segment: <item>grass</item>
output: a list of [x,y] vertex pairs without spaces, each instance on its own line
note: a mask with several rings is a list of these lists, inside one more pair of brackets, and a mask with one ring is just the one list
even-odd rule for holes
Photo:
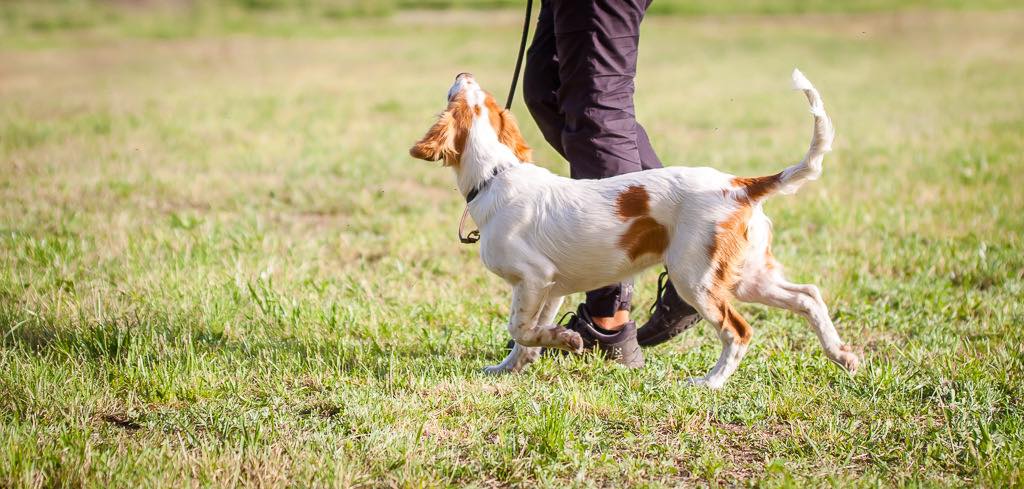
[[[742,305],[756,332],[749,355],[724,390],[686,388],[681,379],[706,372],[718,356],[719,344],[705,325],[649,352],[647,367],[629,372],[591,357],[543,360],[523,375],[489,378],[478,371],[502,358],[508,291],[454,235],[461,204],[448,171],[409,158],[404,151],[429,125],[455,72],[470,70],[496,93],[504,93],[514,56],[519,15],[439,13],[346,21],[330,36],[207,35],[169,39],[137,38],[119,31],[60,30],[12,35],[0,47],[0,486],[373,486],[880,485],[1024,486],[1024,357],[1022,353],[1024,102],[1024,12],[652,18],[644,26],[637,97],[639,114],[664,160],[751,175],[773,172],[801,156],[811,129],[804,99],[787,89],[789,71],[798,65],[822,91],[839,133],[821,180],[767,204],[777,231],[773,250],[795,279],[821,285],[841,334],[864,354],[863,370],[852,378],[828,363],[807,326],[789,313]],[[566,172],[517,102],[515,107],[540,162]],[[638,318],[654,296],[654,270],[639,280]]]

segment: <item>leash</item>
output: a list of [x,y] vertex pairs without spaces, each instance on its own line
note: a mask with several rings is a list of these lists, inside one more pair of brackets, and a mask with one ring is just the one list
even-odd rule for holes
[[473,244],[479,241],[480,237],[480,232],[477,230],[470,231],[468,235],[463,235],[464,226],[468,213],[468,203],[460,220],[458,230],[458,235],[459,239],[462,244]]
[[519,50],[510,87],[505,106],[505,110],[509,110],[512,104],[518,81],[526,47],[531,18],[533,0],[527,0],[524,22]]
[[[504,110],[510,110],[514,97],[519,79],[526,48],[531,19],[533,0],[527,0],[524,20],[520,44],[508,95]],[[459,224],[458,235],[460,242],[464,244],[473,244],[479,241],[480,237],[479,230],[470,231],[468,235],[463,235],[464,226],[468,213],[468,207],[469,201],[473,199],[467,196],[467,204]]]

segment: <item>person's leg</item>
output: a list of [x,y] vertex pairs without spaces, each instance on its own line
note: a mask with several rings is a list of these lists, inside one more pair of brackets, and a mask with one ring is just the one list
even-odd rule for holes
[[[633,4],[631,8],[619,9],[622,5],[597,4],[590,0],[543,0],[534,37],[526,58],[523,89],[525,102],[545,138],[553,148],[570,161],[574,175],[587,176],[593,172],[575,170],[590,164],[590,160],[573,160],[564,148],[562,136],[567,123],[558,94],[562,86],[556,35],[556,28],[561,32],[575,32],[593,30],[622,34],[635,39],[625,43],[629,48],[625,54],[625,62],[612,63],[620,67],[617,77],[627,79],[629,88],[624,105],[620,104],[630,119],[635,133],[636,159],[641,169],[661,168],[662,164],[652,147],[647,134],[643,127],[635,121],[632,105],[632,78],[635,72],[638,27],[649,0]],[[680,302],[668,282],[669,292],[667,301],[662,299],[663,288],[659,288],[653,319],[636,332],[643,346],[652,346],[668,340],[686,329],[699,317],[689,305]],[[605,287],[588,293],[585,308],[593,313],[595,323],[604,329],[615,330],[628,322],[632,290],[632,282]],[[573,51],[562,54],[568,59],[578,59],[585,66],[590,63],[586,58],[593,55],[593,49],[584,49],[579,59]],[[557,27],[554,13],[557,6],[574,16],[562,16]],[[607,53],[609,43],[605,41],[597,50]],[[611,176],[627,170],[616,170],[599,176]],[[614,52],[618,49],[613,40],[610,47]],[[579,115],[580,100],[576,100],[576,108]],[[582,77],[589,76],[584,68]]]
[[[523,91],[524,102],[548,143],[562,156],[567,157],[562,145],[562,132],[565,126],[565,116],[562,112],[558,96],[560,86],[558,57],[556,48],[553,0],[542,0],[534,35],[527,53],[524,68]],[[636,123],[636,139],[641,169],[662,168],[662,163],[653,149],[646,131],[640,124]]]
[[[603,178],[661,166],[645,132],[635,119],[633,95],[640,21],[649,2],[642,0],[612,2],[608,0],[555,0],[552,4],[559,82],[557,97],[565,122],[561,135],[563,154],[570,164],[572,178],[580,179]],[[628,322],[632,287],[631,281],[588,292],[586,304],[595,324],[603,329],[615,331]]]
[[629,320],[629,311],[631,306],[633,286],[632,281],[627,281],[586,292],[585,304],[594,324],[608,331],[616,331],[622,328]]
[[547,142],[560,154],[565,157],[561,141],[561,136],[564,125],[564,117],[559,106],[557,91],[560,85],[555,41],[553,9],[551,0],[542,0],[534,36],[526,55],[523,79],[523,100]]
[[[534,36],[526,56],[523,85],[524,102],[548,143],[565,158],[569,159],[563,147],[562,141],[565,119],[559,98],[560,80],[560,69],[556,43],[554,11],[558,0],[542,0]],[[628,310],[630,306],[631,284],[617,284],[589,292],[587,298],[588,309],[595,315],[597,325],[614,329],[628,320]],[[644,134],[645,153],[650,160],[660,164]]]
[[656,160],[649,165],[659,164],[646,136],[636,121],[633,98],[640,24],[648,2],[644,0],[556,0],[552,2],[559,75],[558,101],[566,123],[561,136],[563,150],[570,164],[573,178],[603,178],[641,170],[640,139],[644,141],[644,157]]
[[663,164],[655,152],[651,144],[647,132],[638,122],[636,126],[637,134],[637,141],[639,154],[642,168],[645,170],[658,168],[662,168]]

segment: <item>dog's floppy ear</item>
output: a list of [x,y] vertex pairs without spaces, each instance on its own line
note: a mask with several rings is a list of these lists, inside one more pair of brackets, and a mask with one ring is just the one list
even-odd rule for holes
[[457,156],[455,145],[455,121],[450,109],[441,114],[437,121],[418,142],[413,145],[409,151],[410,155],[416,158],[429,161],[445,160],[446,165],[450,164]]
[[501,123],[498,133],[498,138],[501,143],[512,149],[517,158],[522,162],[532,162],[532,150],[523,138],[516,121],[515,117],[507,110],[501,110],[499,113]]

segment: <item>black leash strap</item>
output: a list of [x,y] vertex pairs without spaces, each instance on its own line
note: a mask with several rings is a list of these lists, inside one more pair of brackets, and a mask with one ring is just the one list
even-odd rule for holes
[[526,10],[520,45],[512,81],[505,106],[505,110],[509,110],[511,107],[519,78],[522,64],[524,57],[528,36],[530,26],[533,0],[527,0]]
[[[533,0],[527,0],[524,22],[519,50],[510,87],[505,106],[505,110],[510,110],[513,101],[517,86],[525,53],[531,19]],[[473,244],[479,241],[480,235],[479,230],[473,230],[467,235],[463,236],[463,230],[465,221],[468,214],[468,201],[473,199],[467,195],[467,205],[465,209],[459,225],[458,235],[461,243],[466,244]]]

